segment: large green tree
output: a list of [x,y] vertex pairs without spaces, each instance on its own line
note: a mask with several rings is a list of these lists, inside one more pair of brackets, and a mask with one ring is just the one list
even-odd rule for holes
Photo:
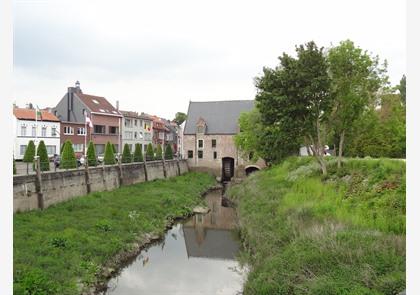
[[133,158],[133,162],[143,162],[143,158],[142,149],[141,145],[138,142],[137,144],[136,142],[135,147]]
[[404,105],[406,104],[406,77],[407,76],[403,75],[400,81],[399,85],[396,86],[396,88],[399,92],[401,96],[401,100]]
[[97,159],[95,147],[92,141],[90,141],[88,147],[87,152],[87,156],[88,166],[96,166],[97,164]]
[[122,163],[130,163],[134,160],[133,159],[130,149],[129,145],[126,143],[124,146],[123,150],[122,159]]
[[77,160],[74,151],[72,143],[70,140],[66,140],[64,144],[63,150],[61,155],[60,166],[61,168],[65,169],[69,169],[76,168],[77,166]]
[[46,146],[43,140],[41,140],[37,148],[37,156],[39,157],[40,161],[40,167],[41,171],[49,171],[50,169],[49,160],[47,151]]
[[[324,156],[325,123],[330,113],[332,97],[330,93],[330,86],[331,82],[328,73],[328,66],[323,48],[318,48],[315,42],[311,41],[304,45],[296,46],[297,58],[290,56],[285,53],[280,57],[280,65],[274,69],[264,68],[264,75],[256,79],[256,85],[258,89],[256,100],[261,116],[261,121],[264,126],[271,129],[269,133],[271,136],[281,134],[282,140],[289,148],[292,142],[296,146],[303,141],[311,149],[319,164],[323,174],[328,173]],[[277,148],[282,148],[280,143]],[[287,147],[284,152],[289,152]]]
[[177,123],[177,125],[181,125],[187,118],[187,115],[185,113],[181,112],[177,112],[175,116],[175,119],[173,121]]
[[386,70],[386,64],[382,69],[379,65],[379,58],[371,56],[368,52],[358,47],[350,40],[341,41],[338,46],[331,48],[328,53],[329,72],[332,80],[331,91],[334,98],[332,106],[332,110],[330,118],[330,125],[338,141],[338,167],[341,167],[341,163],[344,149],[345,135],[350,131],[354,124],[360,117],[364,110],[374,99],[375,95],[380,87],[386,83],[387,78],[384,74]]

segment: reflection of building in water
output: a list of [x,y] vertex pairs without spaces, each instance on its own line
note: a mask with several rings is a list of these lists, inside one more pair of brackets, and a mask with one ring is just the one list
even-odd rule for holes
[[220,191],[215,191],[206,196],[207,205],[212,210],[207,214],[197,214],[183,225],[184,238],[188,257],[205,257],[210,258],[233,259],[239,248],[238,244],[233,235],[232,231],[235,227],[235,213],[233,208],[230,208],[221,206],[221,198]]

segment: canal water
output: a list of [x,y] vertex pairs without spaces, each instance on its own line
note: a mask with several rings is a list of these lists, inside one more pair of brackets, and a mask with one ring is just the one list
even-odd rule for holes
[[101,294],[114,295],[148,294],[201,295],[233,295],[242,293],[242,287],[246,277],[246,267],[241,267],[236,259],[240,247],[239,238],[235,230],[236,226],[236,215],[234,209],[222,206],[222,195],[220,189],[207,194],[206,199],[210,212],[206,214],[197,214],[187,220],[177,223],[166,234],[162,241],[142,251],[132,263],[122,270],[118,276],[110,280],[107,291]]

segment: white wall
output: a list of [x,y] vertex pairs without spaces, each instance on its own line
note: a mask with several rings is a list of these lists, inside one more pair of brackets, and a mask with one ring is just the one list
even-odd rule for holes
[[[150,132],[145,130],[143,125],[145,120],[137,118],[128,117],[124,117],[122,121],[122,151],[123,149],[125,144],[129,144],[131,147],[131,152],[134,152],[134,146],[137,142],[138,143],[142,145],[143,154],[145,150],[144,146],[150,143],[152,143],[152,128]],[[125,126],[125,120],[128,119],[132,121],[132,127],[129,127]],[[132,134],[132,138],[130,139],[126,138],[126,132],[131,132]],[[146,132],[150,134],[150,140],[145,140],[145,136]],[[134,138],[134,133],[137,132],[137,139]],[[137,126],[134,125],[134,120],[137,120]],[[140,138],[139,134],[142,133],[144,138]]]
[[[29,141],[33,140],[36,146],[42,139],[46,146],[55,146],[55,153],[60,154],[60,122],[52,122],[40,121],[36,122],[31,120],[19,120],[15,118],[14,123],[14,151],[13,151],[15,159],[23,159],[24,155],[20,153],[20,145],[28,145]],[[32,136],[32,127],[37,125],[37,141],[34,136]],[[24,136],[21,135],[21,129],[22,125],[26,125],[26,135]],[[51,134],[53,126],[56,128],[56,135],[53,137]],[[46,136],[42,136],[42,127],[46,127]],[[53,156],[53,153],[49,153],[49,156]]]

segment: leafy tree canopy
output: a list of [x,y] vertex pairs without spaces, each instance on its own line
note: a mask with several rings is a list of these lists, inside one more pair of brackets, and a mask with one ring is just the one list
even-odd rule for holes
[[135,145],[135,149],[133,158],[133,162],[143,162],[143,157],[141,145],[138,143],[136,144]]
[[172,121],[174,121],[178,124],[176,125],[180,125],[187,119],[187,115],[185,113],[181,112],[177,112],[175,116],[175,119]]
[[60,162],[60,167],[64,169],[69,169],[76,168],[77,166],[77,162],[72,143],[70,140],[66,140],[63,149]]
[[94,145],[92,141],[90,141],[88,147],[87,152],[87,156],[88,166],[96,166],[97,164],[96,150]]
[[113,165],[117,162],[115,160],[115,156],[114,152],[115,146],[109,142],[108,141],[105,148],[104,159],[104,164],[107,165]]
[[37,156],[39,156],[40,162],[40,167],[41,171],[49,171],[50,169],[49,160],[47,150],[45,144],[43,140],[41,140],[38,146],[37,151]]
[[172,148],[170,144],[168,144],[165,149],[165,159],[173,159],[173,152]]
[[33,141],[31,139],[28,144],[24,155],[23,162],[30,163],[32,163],[34,161],[35,151],[35,145]]
[[146,161],[153,161],[155,159],[154,156],[154,152],[153,147],[151,143],[150,142],[147,146],[146,153]]
[[122,159],[122,163],[131,163],[133,159],[132,156],[130,149],[128,144],[126,143],[124,146],[123,150]]

